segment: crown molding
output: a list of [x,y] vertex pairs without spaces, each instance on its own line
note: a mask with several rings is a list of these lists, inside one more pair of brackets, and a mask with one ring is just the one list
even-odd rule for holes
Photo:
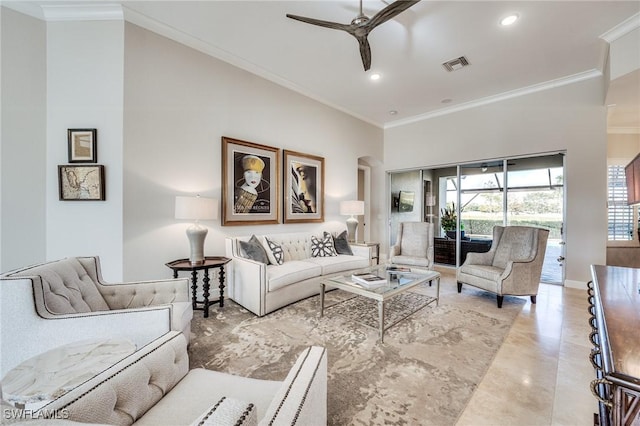
[[37,19],[44,20],[44,15],[42,10],[40,6],[30,2],[10,1],[0,1],[0,6],[9,8],[15,11],[32,17]]
[[610,43],[616,40],[634,30],[640,27],[640,13],[636,13],[621,23],[601,35],[600,38]]
[[[28,2],[0,0],[0,6],[5,6],[25,14],[48,21],[124,20],[187,46],[284,87],[376,127],[387,129],[417,122],[530,94],[602,76],[602,72],[595,69],[476,100],[383,124],[372,120],[331,102],[318,95],[300,87],[294,83],[239,57],[212,44],[183,32],[175,28],[115,3],[91,3],[79,5],[55,4],[38,6]],[[599,37],[609,43],[640,27],[640,13],[637,13]],[[611,128],[609,133],[640,133],[636,127]]]
[[640,127],[636,127],[631,126],[627,127],[608,127],[607,129],[607,133],[610,134],[640,134]]
[[13,1],[0,1],[0,6],[4,6],[19,12],[47,22],[60,21],[85,21],[124,20],[123,8],[120,4],[112,3],[63,4],[44,4],[40,5],[29,2]]
[[498,102],[551,89],[567,85],[602,76],[602,72],[596,69],[592,69],[584,72],[517,89],[499,94],[449,107],[391,122],[386,124],[384,128],[387,129],[417,122],[465,110]]
[[241,58],[208,42],[179,30],[176,28],[158,21],[138,12],[132,10],[124,6],[123,9],[124,15],[124,19],[128,22],[177,42],[220,60],[224,62],[270,81],[330,107],[379,128],[383,128],[382,124],[372,120],[331,102],[314,93],[302,88],[294,83],[261,67],[256,64]]
[[91,4],[74,5],[66,4],[42,5],[42,10],[46,21],[93,21],[116,20],[124,20],[124,13],[121,4],[97,3]]

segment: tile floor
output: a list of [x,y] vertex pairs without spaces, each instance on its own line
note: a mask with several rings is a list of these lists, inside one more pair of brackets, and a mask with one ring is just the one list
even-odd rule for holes
[[[582,290],[542,284],[535,306],[528,299],[490,367],[458,421],[458,426],[503,425],[531,426],[544,425],[593,425],[593,415],[597,410],[597,401],[591,394],[589,384],[596,376],[588,359],[590,349],[586,289]],[[455,271],[449,268],[436,268],[441,272],[445,285],[455,285]]]

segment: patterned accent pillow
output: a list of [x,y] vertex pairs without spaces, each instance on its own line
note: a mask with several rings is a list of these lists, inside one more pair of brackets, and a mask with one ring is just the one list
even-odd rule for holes
[[265,237],[264,238],[266,243],[269,250],[267,254],[272,264],[282,265],[284,262],[284,253],[282,247]]
[[191,426],[214,426],[223,424],[225,425],[250,426],[257,425],[257,410],[254,404],[231,398],[222,397],[219,401],[196,420]]
[[327,234],[320,240],[314,236],[311,237],[311,251],[312,257],[324,257],[337,256],[334,246],[332,236],[329,234]]

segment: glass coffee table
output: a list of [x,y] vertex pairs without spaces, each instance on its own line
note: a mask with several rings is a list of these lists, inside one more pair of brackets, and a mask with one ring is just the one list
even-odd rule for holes
[[[358,274],[368,272],[385,278],[385,283],[369,288],[354,281],[351,275],[337,276],[325,279],[320,284],[320,316],[323,317],[325,308],[325,295],[326,287],[336,288],[377,302],[378,312],[378,328],[380,341],[383,342],[385,331],[392,326],[426,306],[435,303],[438,307],[440,287],[440,273],[435,271],[422,271],[416,272],[396,270],[388,270],[385,265],[359,270]],[[427,282],[431,285],[435,281],[436,296],[417,309],[412,311],[385,327],[385,307],[388,302],[395,297]]]

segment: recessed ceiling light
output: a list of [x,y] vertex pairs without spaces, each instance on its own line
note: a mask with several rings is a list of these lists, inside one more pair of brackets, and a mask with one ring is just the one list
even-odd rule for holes
[[382,76],[378,73],[374,73],[370,75],[370,79],[374,81],[379,80],[381,77]]
[[389,113],[391,115],[397,115],[398,113],[398,111],[394,110],[390,110]]
[[509,26],[513,24],[519,19],[519,15],[515,14],[513,14],[503,18],[500,22],[501,25],[504,26]]

